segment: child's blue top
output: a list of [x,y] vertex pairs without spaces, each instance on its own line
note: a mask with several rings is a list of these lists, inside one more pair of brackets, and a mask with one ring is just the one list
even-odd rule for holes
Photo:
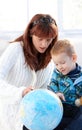
[[82,70],[80,66],[76,63],[76,68],[72,71],[70,72],[66,75],[61,74],[57,69],[54,69],[52,76],[51,81],[48,87],[48,89],[49,89],[56,93],[59,92],[63,93],[65,97],[66,101],[65,102],[63,101],[61,102],[70,104],[75,105],[75,101],[78,97],[82,96]]

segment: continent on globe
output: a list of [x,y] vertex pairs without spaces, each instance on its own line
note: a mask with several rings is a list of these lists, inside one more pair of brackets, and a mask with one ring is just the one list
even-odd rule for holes
[[63,115],[63,108],[61,100],[57,97],[58,96],[49,90],[43,89],[36,89],[38,90],[34,90],[28,93],[28,94],[24,96],[21,102],[20,107],[21,120],[22,122],[25,126],[26,127],[31,130],[52,130],[57,127],[61,120]]

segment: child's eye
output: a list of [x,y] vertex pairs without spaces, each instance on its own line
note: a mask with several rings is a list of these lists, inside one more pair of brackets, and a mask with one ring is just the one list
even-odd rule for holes
[[61,63],[61,64],[65,64],[65,61]]
[[57,66],[58,66],[58,64],[54,64]]

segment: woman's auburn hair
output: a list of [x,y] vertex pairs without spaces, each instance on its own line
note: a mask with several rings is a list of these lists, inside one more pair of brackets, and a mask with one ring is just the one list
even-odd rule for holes
[[[34,21],[36,21],[42,18],[43,17],[48,16],[49,18],[53,18],[49,15],[43,14],[36,14],[31,20],[26,28],[26,29],[23,35],[22,35],[13,41],[15,42],[22,41],[23,43],[23,48],[25,59],[25,63],[26,61],[27,65],[29,65],[31,69],[34,69],[35,71],[45,68],[47,66],[51,59],[51,54],[50,52],[53,46],[57,40],[58,38],[58,30],[57,25],[55,20],[54,19],[54,24],[52,23],[47,24],[42,22],[39,23],[35,25],[33,25],[34,23]],[[37,54],[32,42],[32,35],[36,35],[36,36],[44,39],[47,38],[53,38],[53,41],[52,42],[44,53],[39,53]]]

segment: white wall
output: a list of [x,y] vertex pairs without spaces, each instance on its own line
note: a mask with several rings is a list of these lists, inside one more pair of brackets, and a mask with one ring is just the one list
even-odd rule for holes
[[56,5],[57,1],[58,0],[28,0],[29,8],[29,21],[33,16],[34,15],[38,13],[42,13],[51,14],[51,16],[53,16],[57,21],[57,3]]

